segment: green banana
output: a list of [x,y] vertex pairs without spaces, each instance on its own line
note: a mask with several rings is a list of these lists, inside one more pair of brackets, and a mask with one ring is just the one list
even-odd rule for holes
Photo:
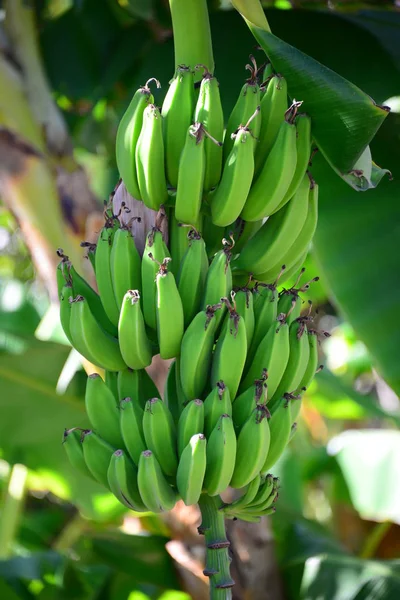
[[206,248],[209,259],[212,259],[221,247],[221,243],[225,236],[226,232],[226,228],[218,227],[214,224],[210,218],[204,218],[202,226],[202,234],[206,244]]
[[167,185],[164,168],[164,146],[162,126],[162,118],[159,110],[154,104],[150,104],[145,109],[143,113],[143,122],[140,134],[137,142],[135,156],[137,180],[141,198],[146,206],[153,210],[159,210],[161,205],[165,204],[168,198]]
[[296,421],[300,411],[301,405],[301,397],[299,400],[297,396],[303,393],[305,389],[307,389],[311,383],[316,373],[323,368],[322,365],[318,365],[318,344],[319,346],[317,331],[313,329],[307,329],[307,336],[309,348],[309,358],[308,363],[302,378],[297,388],[294,393],[294,399],[291,405],[291,412],[292,422]]
[[154,103],[154,98],[149,88],[149,83],[154,80],[158,88],[160,87],[159,82],[153,78],[148,80],[144,86],[139,88],[135,93],[130,103],[119,124],[116,139],[116,161],[118,170],[127,190],[132,197],[140,201],[141,199],[136,173],[135,156],[135,150],[142,126],[144,109],[150,104]]
[[206,472],[204,482],[204,487],[210,496],[214,496],[224,491],[228,486],[233,474],[235,466],[237,442],[231,417],[226,414],[222,414],[219,419],[207,442],[207,451],[206,449],[207,463]]
[[107,219],[105,225],[101,231],[98,239],[95,257],[96,271],[96,280],[102,304],[105,312],[108,318],[115,327],[118,327],[119,311],[114,292],[112,280],[111,263],[111,256],[113,241],[115,233],[115,224],[114,220]]
[[137,481],[138,470],[121,449],[119,449],[112,454],[107,474],[109,488],[123,505],[138,512],[148,511],[142,500],[139,491]]
[[279,211],[270,217],[245,246],[235,263],[237,268],[254,273],[264,273],[271,264],[282,264],[282,258],[290,247],[291,243],[299,234],[307,218],[310,183],[308,176],[306,175],[293,198]]
[[260,476],[261,480],[260,486],[258,491],[253,500],[249,502],[246,508],[250,509],[265,503],[269,499],[271,495],[275,494],[279,482],[278,478],[274,478],[272,474],[268,473],[268,474]]
[[286,252],[275,265],[271,266],[268,270],[260,275],[257,275],[257,279],[267,280],[275,277],[281,263],[285,264],[287,270],[285,273],[286,280],[291,276],[290,269],[294,266],[297,271],[299,259],[301,258],[300,267],[306,256],[317,226],[318,216],[318,186],[312,180],[309,195],[309,201],[306,219],[299,233],[288,248]]
[[95,274],[95,254],[97,245],[98,244],[90,242],[84,241],[80,243],[80,247],[85,248],[87,249],[87,253],[85,257],[85,258],[89,260],[93,269],[93,270]]
[[266,406],[268,399],[268,389],[267,382],[268,374],[266,369],[264,369],[260,379],[256,379],[250,387],[234,399],[232,407],[233,421],[236,430],[240,430],[251,415],[253,411],[257,406],[261,405]]
[[63,436],[63,447],[65,450],[69,460],[74,469],[87,476],[93,479],[93,476],[87,465],[83,453],[82,436],[85,431],[77,428],[72,428],[70,429],[65,429]]
[[222,414],[225,414],[232,416],[232,404],[229,390],[223,381],[218,381],[206,398],[204,402],[204,431],[209,439]]
[[289,359],[285,371],[273,397],[271,399],[271,411],[274,406],[285,393],[290,393],[297,389],[304,375],[309,361],[310,352],[305,319],[300,317],[291,323],[289,327],[289,344],[290,348],[289,355]]
[[168,476],[175,476],[178,464],[176,447],[177,443],[176,428],[172,416],[164,402],[157,397],[147,401],[143,417],[143,429],[146,445],[155,455],[164,473]]
[[132,369],[142,369],[150,365],[152,360],[152,351],[151,344],[147,337],[144,319],[140,303],[140,294],[138,290],[128,290],[124,296],[121,308],[119,322],[119,343],[121,354],[126,364]]
[[[194,121],[202,124],[208,133],[216,140],[222,140],[224,133],[224,118],[219,89],[219,85],[217,80],[202,64],[197,67],[204,68],[204,73],[200,85],[199,94],[194,113]],[[217,185],[220,179],[222,167],[222,157],[223,155],[222,144],[215,144],[212,139],[207,137],[204,141],[205,159],[205,167],[203,188],[206,193]]]
[[204,433],[204,404],[201,399],[196,399],[189,402],[185,407],[180,415],[177,428],[177,440],[178,454],[180,456],[192,437],[197,433]]
[[163,130],[165,149],[165,165],[167,180],[173,188],[177,188],[180,157],[185,144],[188,129],[191,124],[195,105],[194,78],[191,69],[183,65],[179,65],[176,70],[175,75],[171,82],[162,106],[161,113],[163,120]]
[[181,346],[179,377],[183,392],[185,397],[189,400],[201,397],[206,386],[212,357],[212,350],[214,342],[214,337],[217,326],[216,311],[220,308],[220,304],[212,306],[207,306],[206,310],[200,311],[194,318],[186,330],[183,336]]
[[292,121],[292,108],[287,111],[286,117],[281,124],[274,144],[263,165],[262,170],[252,186],[241,214],[242,218],[247,221],[256,221],[271,215],[281,202],[293,178],[295,171],[297,159],[296,140],[296,128]]
[[212,361],[211,374],[211,384],[215,385],[218,381],[222,380],[229,390],[231,398],[235,398],[238,389],[245,364],[247,351],[246,328],[243,318],[238,315],[234,308],[229,302],[227,298],[221,299],[227,307],[228,311],[222,326],[222,332],[217,342]]
[[119,402],[118,391],[118,372],[106,371],[105,372],[105,378],[104,380],[107,386],[110,390],[112,393],[117,404]]
[[264,369],[268,370],[268,387],[269,397],[273,396],[277,388],[285,370],[289,357],[289,328],[283,316],[279,315],[277,322],[273,323],[270,327],[260,343],[255,354],[252,362],[248,367],[242,380],[239,391],[241,393],[250,387]]
[[[255,168],[256,176],[261,171],[278,135],[279,129],[284,119],[288,106],[287,83],[284,77],[278,74],[267,77],[263,80],[266,83],[265,88],[265,92],[262,96],[260,105],[261,109],[261,125],[256,146],[255,161]],[[286,157],[282,155],[284,161]]]
[[276,210],[279,210],[292,198],[301,182],[309,166],[311,154],[312,139],[311,136],[311,119],[307,114],[303,113],[297,115],[295,119],[296,133],[297,133],[296,140],[297,159],[296,168],[291,182],[288,189],[281,202],[278,206]]
[[207,443],[206,438],[201,432],[192,436],[182,452],[180,458],[176,478],[177,488],[182,499],[187,506],[198,503],[202,490],[207,463],[206,452],[206,447]]
[[[238,217],[235,222],[228,227],[232,235],[235,242],[234,250],[235,254],[240,254],[247,241],[253,237],[263,224],[263,219],[253,222],[248,222],[243,220],[242,218]],[[248,274],[245,274],[245,280],[248,281]],[[227,234],[226,230],[224,234]]]
[[179,377],[176,372],[177,367],[177,363],[176,358],[170,365],[164,387],[163,399],[172,415],[175,423],[177,425],[179,418],[182,404],[181,400],[182,400],[177,388],[177,380]]
[[60,321],[64,332],[69,342],[72,344],[72,340],[70,330],[71,301],[74,295],[72,285],[71,283],[66,283],[62,287],[59,293],[60,311]]
[[267,457],[263,465],[260,469],[261,473],[266,473],[277,461],[282,454],[289,441],[292,423],[290,406],[289,402],[291,398],[290,394],[285,394],[285,396],[281,398],[272,415],[269,421],[270,437],[270,443]]
[[113,240],[110,259],[112,282],[116,301],[119,310],[121,310],[122,303],[125,295],[128,290],[137,290],[141,293],[141,259],[135,244],[134,239],[128,226],[123,226],[115,232]]
[[116,399],[111,391],[98,373],[94,373],[88,376],[86,387],[85,396],[85,405],[86,411],[93,429],[106,441],[115,447],[120,448],[124,448],[124,441],[120,431],[119,420],[119,409]]
[[276,74],[273,68],[271,63],[267,61],[264,67],[262,79],[262,83],[260,87],[261,94],[265,94],[267,85],[266,85],[271,77]]
[[[158,272],[156,276],[156,304],[157,334],[161,358],[167,359],[176,357],[180,352],[180,348],[184,330],[184,316],[182,303],[173,273],[168,270],[168,263],[171,259],[166,257],[161,264]],[[150,259],[153,256],[149,255]]]
[[261,482],[261,478],[258,473],[251,482],[246,486],[244,494],[239,498],[233,502],[225,506],[222,511],[226,513],[230,513],[234,511],[239,509],[244,508],[253,500],[257,493]]
[[[157,326],[156,307],[156,285],[155,280],[159,268],[159,264],[166,258],[170,256],[168,249],[163,239],[163,235],[161,231],[158,227],[153,227],[146,237],[146,242],[142,258],[141,275],[142,273],[142,306],[144,318],[147,325],[156,331]],[[148,255],[152,255],[153,259]]]
[[[72,288],[73,292],[69,294],[68,298],[71,296],[81,295],[85,297],[89,304],[90,308],[96,319],[106,331],[112,335],[117,335],[117,329],[110,321],[103,307],[102,301],[99,296],[83,277],[76,271],[72,264],[65,255],[64,256],[59,249],[58,254],[63,258],[57,269],[57,276],[59,288],[59,297],[64,285],[68,288]],[[70,292],[67,289],[67,294]]]
[[242,318],[245,325],[247,349],[249,349],[253,337],[255,325],[255,320],[253,304],[253,295],[250,289],[246,288],[240,288],[235,294],[234,298],[235,308],[238,315]]
[[238,436],[237,443],[237,450],[235,468],[230,482],[230,486],[236,488],[242,488],[249,484],[260,471],[266,460],[268,453],[270,442],[270,431],[268,423],[269,412],[264,406],[258,405],[243,426]]
[[[250,71],[250,76],[242,88],[237,101],[229,117],[226,129],[223,148],[223,161],[225,164],[231,152],[234,142],[232,136],[240,126],[244,126],[255,112],[260,103],[260,89],[257,80],[257,66],[254,57],[250,56],[251,65],[246,65],[246,69]],[[253,145],[253,152],[255,141],[259,134],[261,123],[261,115],[259,112],[253,122],[253,134],[254,138]]]
[[184,315],[184,326],[187,327],[200,309],[201,297],[208,269],[208,259],[204,240],[201,236],[195,229],[191,229],[188,234],[190,242],[181,262],[177,279],[178,289],[182,304]]
[[[208,270],[205,283],[201,307],[204,311],[208,305],[215,305],[219,303],[221,298],[229,296],[232,286],[232,274],[230,265],[232,244],[223,238],[223,248],[217,252],[213,258]],[[225,313],[226,308],[222,305],[222,309],[216,313],[215,318],[218,326]]]
[[205,170],[205,157],[204,140],[206,133],[202,123],[195,123],[188,128],[184,146],[180,156],[175,207],[175,216],[177,220],[187,224],[193,224],[198,220],[200,212],[203,193],[203,186]]
[[277,281],[272,284],[265,285],[263,284],[258,284],[253,288],[254,304],[254,330],[246,362],[246,369],[252,362],[255,354],[261,341],[273,323],[276,322],[277,314],[278,294],[276,288]]
[[111,371],[118,371],[126,368],[119,349],[118,340],[103,330],[93,315],[85,298],[81,296],[78,296],[71,301],[70,318],[70,332],[73,345],[79,353],[92,363],[96,365]]
[[137,399],[128,397],[124,397],[120,402],[120,428],[125,447],[128,451],[131,458],[136,465],[138,465],[140,455],[147,447],[144,440],[143,423],[143,410]]
[[128,368],[118,373],[118,396],[120,401],[125,398],[128,397],[132,398],[134,402],[137,402],[144,410],[147,400],[148,400],[159,395],[158,390],[153,381],[146,371],[145,369],[133,370]]
[[85,461],[89,470],[97,481],[108,488],[108,480],[107,473],[111,457],[115,450],[116,449],[91,430],[85,430],[82,437],[83,453]]
[[221,180],[215,191],[211,196],[211,213],[213,223],[218,226],[224,226],[231,225],[239,216],[246,202],[252,183],[254,171],[254,150],[253,135],[252,131],[249,127],[250,121],[255,119],[260,111],[258,106],[256,111],[245,125],[239,127],[236,132],[232,134],[234,138],[234,142],[231,150],[224,164]]
[[145,506],[151,511],[157,513],[171,510],[174,506],[176,502],[176,494],[167,481],[155,456],[150,450],[145,450],[140,456],[138,468],[138,486],[141,498]]

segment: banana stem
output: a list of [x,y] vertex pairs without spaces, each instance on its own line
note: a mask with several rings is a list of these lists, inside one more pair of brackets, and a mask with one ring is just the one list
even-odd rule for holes
[[[169,0],[172,20],[174,39],[175,63],[175,69],[180,65],[186,65],[193,69],[196,65],[200,64],[205,65],[209,72],[213,74],[214,68],[214,63],[210,27],[207,4],[207,0]],[[197,70],[195,73],[195,79],[201,80],[202,74]]]
[[205,534],[206,550],[206,567],[203,573],[210,577],[210,600],[232,600],[232,588],[234,584],[230,574],[230,564],[229,547],[230,543],[226,536],[225,522],[223,513],[219,511],[222,502],[219,496],[211,497],[205,494],[202,494],[199,501],[199,505],[202,517],[202,522],[199,528],[199,533]]

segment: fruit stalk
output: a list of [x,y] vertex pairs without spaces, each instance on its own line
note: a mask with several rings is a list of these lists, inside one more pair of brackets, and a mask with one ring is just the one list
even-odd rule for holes
[[[200,64],[205,65],[211,74],[214,70],[214,63],[211,38],[210,25],[206,0],[169,0],[172,20],[174,38],[175,68],[183,64],[188,66],[193,69],[196,65]],[[197,80],[201,80],[201,73],[197,70],[194,75]]]
[[206,494],[202,494],[199,500],[199,505],[202,517],[202,521],[199,529],[199,533],[204,534],[206,546],[206,567],[203,573],[210,577],[210,600],[232,600],[232,588],[235,583],[231,577],[230,572],[230,565],[231,559],[229,555],[229,547],[230,543],[227,539],[223,512],[219,510],[223,504],[219,496],[210,497]]

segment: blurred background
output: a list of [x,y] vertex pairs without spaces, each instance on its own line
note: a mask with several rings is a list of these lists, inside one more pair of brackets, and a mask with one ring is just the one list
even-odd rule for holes
[[[116,129],[135,89],[154,76],[163,84],[155,97],[160,106],[173,72],[173,47],[167,0],[3,0],[0,4],[0,548],[0,598],[7,600],[111,600],[207,600],[207,581],[203,574],[203,539],[198,536],[199,513],[180,504],[168,515],[128,513],[105,489],[71,471],[61,446],[63,428],[86,425],[83,398],[86,374],[79,357],[68,344],[59,324],[55,283],[56,249],[61,246],[90,278],[90,268],[79,245],[82,240],[94,241],[102,220],[102,208],[118,180],[114,152]],[[319,228],[306,264],[306,279],[321,276],[304,298],[313,300],[318,327],[332,335],[320,343],[321,361],[325,367],[306,394],[296,435],[274,471],[282,485],[276,516],[257,525],[229,522],[233,553],[234,599],[342,600],[400,598],[400,363],[400,9],[396,1],[277,0],[263,3],[273,32],[350,80],[392,110],[372,144],[373,160],[394,173],[374,190],[357,194],[332,172],[321,172]],[[246,26],[227,0],[209,2],[216,68],[226,115],[232,109],[246,76],[245,65],[251,52],[261,64],[264,60]]]

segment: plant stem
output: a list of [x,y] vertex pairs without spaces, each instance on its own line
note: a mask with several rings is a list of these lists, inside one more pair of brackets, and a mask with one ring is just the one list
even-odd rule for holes
[[18,527],[20,514],[22,510],[25,496],[26,482],[28,471],[25,465],[15,464],[11,469],[2,505],[0,525],[0,560],[4,560],[8,558],[12,555],[12,548],[16,535]]
[[[175,61],[175,68],[181,64],[194,68],[198,64],[204,64],[211,73],[214,71],[214,63],[209,19],[206,0],[169,0],[173,27],[174,39]],[[201,79],[201,72],[196,72],[195,79]]]
[[199,533],[205,534],[206,550],[206,567],[203,573],[210,577],[210,600],[232,600],[232,588],[234,584],[230,574],[230,565],[231,559],[228,551],[230,543],[227,538],[223,513],[219,511],[222,502],[219,496],[211,497],[203,493],[199,501],[199,505],[202,517],[202,522],[199,528]]
[[372,530],[365,541],[362,549],[359,556],[364,559],[369,559],[374,558],[376,552],[381,542],[392,525],[389,521],[385,521],[377,524]]
[[251,25],[255,26],[265,31],[271,32],[268,22],[261,4],[260,0],[231,0],[232,5],[233,5],[247,22],[251,30]]

